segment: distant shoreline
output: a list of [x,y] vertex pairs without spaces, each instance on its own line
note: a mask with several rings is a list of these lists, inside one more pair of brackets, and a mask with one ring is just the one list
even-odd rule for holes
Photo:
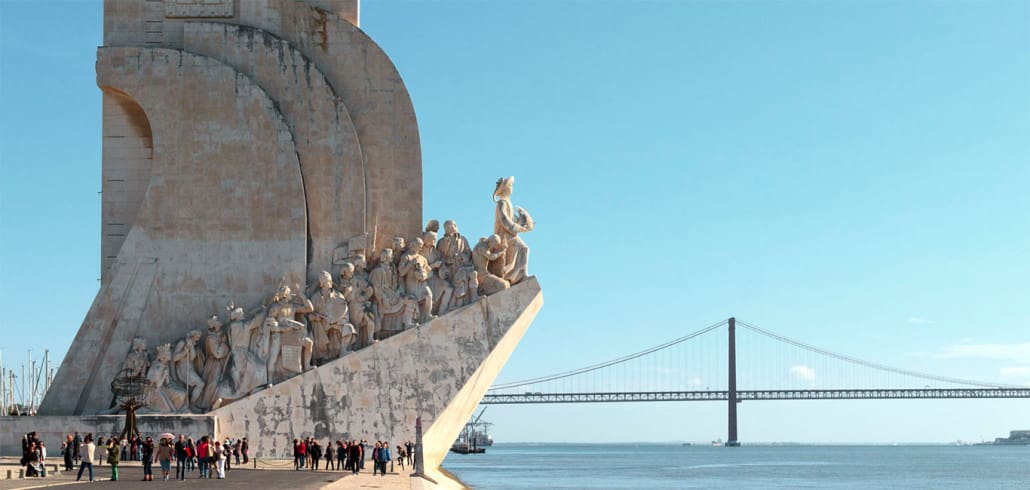
[[[742,446],[804,446],[809,447],[816,446],[863,447],[922,446],[1000,446],[991,441],[981,442],[962,441],[961,443],[955,442],[741,442]],[[690,447],[714,447],[710,441],[665,441],[661,442],[647,441],[622,441],[600,442],[566,442],[538,441],[536,442],[495,442],[493,446],[524,446],[547,445],[580,446],[636,445],[665,446],[683,446],[688,443]]]

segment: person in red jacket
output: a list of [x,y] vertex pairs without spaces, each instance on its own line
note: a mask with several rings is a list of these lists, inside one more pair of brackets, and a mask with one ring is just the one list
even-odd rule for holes
[[201,439],[197,447],[197,452],[199,471],[200,473],[199,478],[210,478],[210,444],[208,436],[201,437]]

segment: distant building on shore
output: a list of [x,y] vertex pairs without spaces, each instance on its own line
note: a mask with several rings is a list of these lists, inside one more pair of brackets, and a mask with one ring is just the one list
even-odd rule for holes
[[1002,437],[996,438],[994,442],[995,445],[1030,445],[1030,430],[1011,430],[1009,438]]

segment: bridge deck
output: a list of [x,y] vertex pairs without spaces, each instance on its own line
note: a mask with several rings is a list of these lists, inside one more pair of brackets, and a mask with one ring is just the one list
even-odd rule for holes
[[[974,399],[997,398],[1030,398],[1030,388],[949,388],[945,389],[850,389],[828,390],[737,390],[738,401],[753,400],[819,400],[884,399]],[[682,401],[728,401],[728,391],[666,391],[664,392],[608,392],[552,393],[530,392],[519,394],[488,394],[483,397],[481,405],[500,404],[584,403]]]

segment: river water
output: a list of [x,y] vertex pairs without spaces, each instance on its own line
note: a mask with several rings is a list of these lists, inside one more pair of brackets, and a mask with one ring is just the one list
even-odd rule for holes
[[876,446],[760,445],[731,448],[700,445],[622,443],[618,444],[501,444],[487,449],[486,454],[474,455],[449,454],[442,466],[476,489],[605,489],[742,488],[763,489],[832,488],[864,489],[877,488],[1030,489],[1030,446]]

